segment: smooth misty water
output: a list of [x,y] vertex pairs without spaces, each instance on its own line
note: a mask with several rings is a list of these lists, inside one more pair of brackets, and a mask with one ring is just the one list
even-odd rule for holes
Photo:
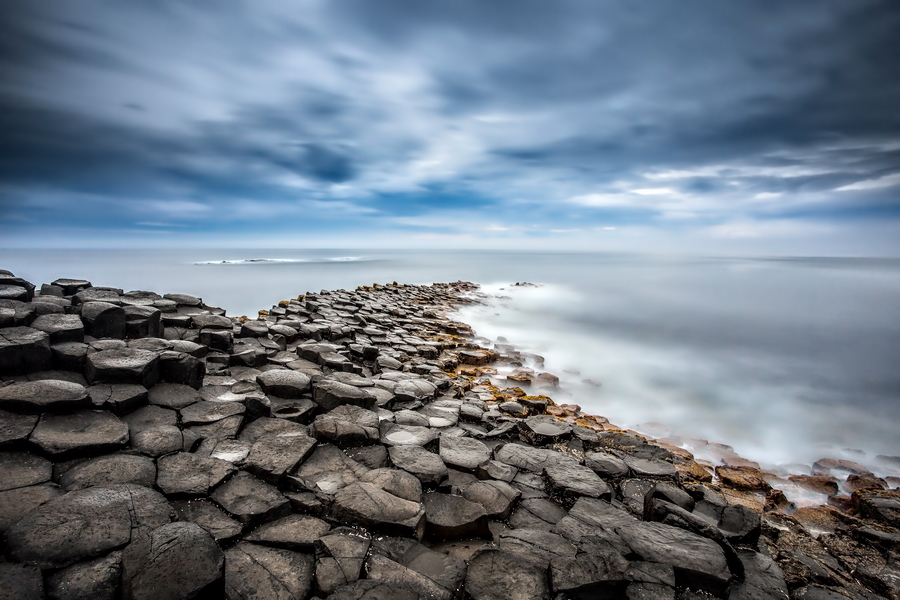
[[[248,314],[304,292],[386,282],[421,283],[462,280],[477,281],[493,298],[490,305],[465,307],[458,316],[486,338],[504,337],[518,346],[545,356],[545,369],[560,376],[565,390],[553,396],[558,400],[579,403],[586,411],[608,417],[613,423],[653,434],[703,438],[733,445],[740,454],[768,464],[813,460],[827,455],[848,457],[873,466],[874,454],[900,455],[896,429],[900,419],[900,259],[764,258],[686,258],[615,254],[297,250],[76,251],[0,252],[0,266],[39,284],[60,277],[88,278],[96,285],[196,294],[234,315]],[[278,262],[218,263],[258,258],[283,259]],[[509,286],[518,280],[543,284],[537,288]],[[581,383],[586,379],[603,384],[599,387]]]

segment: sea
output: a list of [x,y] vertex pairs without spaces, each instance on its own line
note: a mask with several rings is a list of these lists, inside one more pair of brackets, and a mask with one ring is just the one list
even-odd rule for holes
[[794,472],[822,457],[845,458],[864,464],[880,475],[900,475],[883,457],[900,456],[900,258],[764,256],[748,257],[545,252],[299,249],[81,250],[0,250],[0,266],[39,285],[61,277],[89,279],[94,285],[193,294],[233,315],[256,316],[257,311],[305,293],[391,282],[418,284],[463,280],[479,283],[482,303],[462,306],[453,317],[470,324],[486,346],[499,341],[545,358],[542,369],[560,377],[560,388],[551,394],[557,402],[577,404],[587,413],[604,416],[613,424],[696,449],[708,442],[727,444],[737,453],[768,468],[791,465]]

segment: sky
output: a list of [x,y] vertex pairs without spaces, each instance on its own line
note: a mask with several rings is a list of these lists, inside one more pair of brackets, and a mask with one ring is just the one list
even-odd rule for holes
[[747,1],[407,0],[128,0],[3,2],[0,13],[0,247],[389,247],[684,251],[900,256],[900,5],[894,0]]

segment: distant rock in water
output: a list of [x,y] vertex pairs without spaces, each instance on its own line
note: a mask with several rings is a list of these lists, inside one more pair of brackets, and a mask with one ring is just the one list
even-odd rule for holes
[[[491,349],[479,346],[470,327],[445,317],[458,304],[476,302],[475,284],[377,285],[300,296],[274,305],[257,320],[237,319],[191,295],[99,289],[84,279],[59,279],[39,287],[0,270],[0,537],[6,562],[0,562],[0,598],[176,598],[491,599],[668,598],[900,598],[900,493],[856,463],[824,457],[807,472],[780,479],[728,452],[720,465],[700,464],[686,450],[630,432],[543,394],[560,386],[557,376],[542,371],[542,357],[520,352],[504,338]],[[836,506],[795,510],[778,486],[799,486]],[[214,264],[285,262],[261,258]],[[884,465],[900,465],[898,457],[882,456]]]

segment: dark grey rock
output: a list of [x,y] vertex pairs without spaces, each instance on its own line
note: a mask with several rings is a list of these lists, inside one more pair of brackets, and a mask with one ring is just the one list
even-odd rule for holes
[[473,438],[465,437],[456,437],[442,436],[440,440],[440,458],[449,466],[467,471],[473,471],[490,460],[491,450],[482,442]]
[[86,280],[80,279],[60,278],[52,282],[52,285],[62,288],[63,294],[67,296],[76,294],[85,289],[93,287],[92,286],[91,282]]
[[436,492],[424,494],[423,501],[426,517],[426,535],[431,539],[439,541],[484,537],[489,539],[490,535],[487,525],[488,517],[482,505],[468,500],[462,497]]
[[630,472],[626,463],[621,459],[615,456],[601,452],[596,452],[585,455],[585,465],[603,478],[608,479],[618,479],[627,476]]
[[84,371],[88,349],[88,345],[83,343],[75,342],[65,342],[51,345],[52,363],[55,368],[63,369],[80,372]]
[[323,415],[317,416],[310,428],[311,435],[322,441],[330,441],[341,447],[349,447],[377,442],[380,436],[378,415],[372,411],[353,405],[343,405]]
[[400,381],[394,389],[393,392],[397,399],[402,402],[407,401],[426,401],[433,398],[437,392],[437,386],[430,382],[423,379],[408,379],[410,380]]
[[221,330],[226,330],[231,331],[234,325],[230,318],[223,316],[206,313],[204,314],[196,314],[191,317],[193,327],[196,329]]
[[540,529],[517,528],[500,533],[497,537],[497,544],[501,550],[530,556],[548,566],[551,560],[561,558],[575,558],[578,549],[574,544],[562,536]]
[[533,498],[519,501],[517,507],[510,516],[509,524],[516,529],[536,529],[550,531],[560,520],[566,516],[566,511],[556,503],[544,498]]
[[161,381],[177,384],[183,384],[198,390],[202,385],[206,370],[206,365],[199,359],[184,352],[164,351],[159,356],[159,368]]
[[465,584],[466,593],[474,600],[509,600],[511,590],[515,590],[516,600],[547,600],[550,596],[546,566],[519,553],[513,553],[488,547],[479,551],[470,559]]
[[225,570],[226,585],[225,597],[232,599],[242,599],[259,598],[286,600],[303,599],[307,598],[312,587],[314,572],[314,560],[312,555],[284,549],[268,547],[242,542],[225,552],[226,565]]
[[47,576],[45,584],[48,598],[53,599],[80,600],[113,600],[117,598],[121,581],[122,561],[122,551],[114,551],[108,555],[92,560],[76,564],[56,572]]
[[240,435],[240,439],[252,444],[263,436],[271,434],[284,434],[288,435],[297,434],[307,434],[309,430],[305,426],[288,420],[273,418],[258,418],[246,426],[242,431]]
[[311,382],[310,377],[301,372],[283,369],[275,369],[258,374],[256,378],[257,382],[265,393],[283,398],[294,399],[303,397],[310,389]]
[[38,420],[38,415],[27,415],[11,413],[0,409],[0,448],[7,448],[19,446],[23,446],[28,437],[33,430]]
[[40,380],[17,383],[0,388],[0,408],[15,412],[36,414],[46,412],[58,412],[76,410],[91,407],[91,401],[86,388],[82,384],[59,380]]
[[126,315],[124,309],[113,303],[102,301],[88,301],[81,306],[81,319],[84,324],[86,334],[99,339],[105,338],[122,339],[126,338]]
[[43,414],[29,439],[29,443],[41,453],[55,460],[92,456],[111,452],[125,446],[129,439],[129,426],[110,413],[103,411],[80,411],[72,414],[62,415]]
[[677,472],[673,464],[659,459],[647,459],[625,454],[623,460],[636,477],[642,477],[657,479],[675,479]]
[[467,500],[480,504],[484,509],[489,519],[505,520],[509,517],[516,503],[521,495],[520,491],[505,482],[487,480],[489,481],[479,481],[472,483],[465,488],[463,495]]
[[141,534],[123,551],[122,594],[123,600],[174,600],[184,598],[222,597],[224,586],[224,555],[210,534],[198,525],[190,522],[173,522]]
[[327,444],[318,446],[310,457],[303,462],[297,471],[296,476],[311,490],[327,494],[334,494],[344,487],[358,481],[367,471],[365,467],[349,458],[345,453],[335,446]]
[[349,404],[372,410],[376,403],[376,399],[364,389],[332,380],[324,379],[313,384],[313,399],[324,411],[330,411],[341,405]]
[[578,465],[576,460],[553,450],[532,447],[517,443],[507,443],[494,452],[494,459],[503,463],[537,473],[542,473],[547,467],[565,464]]
[[390,466],[387,447],[380,445],[369,446],[350,448],[346,450],[348,456],[360,464],[370,469],[378,469]]
[[733,582],[729,591],[728,600],[787,600],[790,596],[781,567],[769,557],[759,553],[743,549],[737,551],[744,568],[744,578]]
[[157,470],[156,464],[151,460],[145,457],[125,454],[112,454],[91,459],[79,463],[68,470],[59,478],[59,485],[67,491],[77,490],[95,486],[104,486],[127,483],[152,488],[156,480]]
[[150,404],[175,409],[180,409],[200,401],[201,397],[199,392],[193,388],[187,385],[175,383],[159,383],[152,388],[148,394],[148,400]]
[[4,474],[0,481],[0,491],[3,491],[40,484],[49,481],[52,475],[52,463],[44,458],[25,452],[2,452],[0,456],[0,473]]
[[419,446],[393,446],[388,449],[391,462],[398,468],[406,471],[419,478],[422,483],[428,485],[435,485],[441,482],[448,474],[447,468],[439,456]]
[[419,600],[423,597],[417,592],[411,589],[398,587],[378,580],[364,579],[337,588],[334,593],[328,596],[329,600]]
[[414,536],[421,539],[424,530],[425,512],[422,504],[403,499],[387,492],[374,484],[357,482],[349,485],[336,492],[331,512],[332,518],[346,525],[365,527],[371,531],[393,535]]
[[51,344],[70,342],[83,342],[85,330],[84,325],[81,319],[78,315],[68,314],[46,314],[37,317],[31,324],[31,327],[47,333]]
[[85,373],[87,380],[92,383],[125,383],[141,385],[147,389],[153,386],[159,381],[159,359],[157,353],[144,350],[129,348],[106,350],[88,354]]
[[395,586],[416,591],[420,597],[447,600],[451,600],[457,596],[465,578],[466,568],[464,560],[436,552],[413,540],[402,538],[380,538],[373,541],[372,550],[366,562],[366,571],[369,579],[377,580]]
[[126,305],[123,309],[125,316],[125,336],[129,339],[136,339],[149,337],[156,338],[163,336],[163,326],[161,318],[162,314],[160,310],[151,306]]
[[391,446],[424,446],[437,439],[438,433],[434,430],[428,427],[396,424],[385,422],[380,424],[381,441],[384,445]]
[[308,457],[316,445],[316,440],[300,432],[263,435],[254,442],[245,461],[245,469],[264,480],[274,483],[278,483],[284,475],[292,472],[299,463]]
[[0,329],[0,375],[19,375],[48,369],[51,367],[52,357],[48,335],[44,332],[30,327],[18,326],[20,327],[8,327]]
[[91,302],[100,302],[111,303],[117,305],[121,303],[122,290],[118,289],[99,287],[92,287],[81,290],[74,294],[72,299],[74,304],[83,304]]
[[513,481],[518,472],[518,468],[495,460],[491,460],[475,469],[475,475],[480,479],[494,479],[509,482]]
[[316,579],[319,589],[326,595],[338,588],[355,582],[359,580],[364,562],[371,543],[371,539],[357,531],[345,528],[335,530],[316,541]]
[[0,299],[20,301],[25,302],[30,301],[29,292],[27,288],[16,285],[9,285],[5,283],[0,283]]
[[234,540],[243,532],[243,525],[230,517],[220,508],[207,499],[197,499],[193,500],[184,500],[171,502],[178,520],[195,523],[207,531],[218,542],[224,544]]
[[246,472],[238,472],[235,476],[215,490],[210,497],[238,520],[246,524],[267,522],[285,516],[290,513],[290,505],[287,499],[274,487]]
[[184,306],[199,307],[202,303],[202,299],[191,295],[179,293],[174,293],[170,294],[165,294],[162,298],[173,301],[179,306]]
[[230,353],[234,346],[233,332],[229,329],[211,329],[207,328],[201,330],[198,337],[199,343],[213,350]]
[[544,469],[544,474],[547,479],[549,487],[556,496],[562,498],[569,498],[585,496],[607,500],[611,499],[611,489],[596,473],[587,467],[576,464],[566,463],[549,466]]
[[246,541],[293,550],[308,552],[313,552],[315,541],[326,534],[332,528],[328,523],[315,517],[306,515],[293,514],[276,521],[262,525],[254,530],[244,538]]
[[535,446],[539,446],[556,443],[568,439],[572,437],[572,430],[570,425],[551,416],[543,415],[539,415],[526,418],[518,423],[519,433],[520,437],[527,443]]
[[0,562],[0,582],[4,583],[0,591],[0,600],[41,600],[45,598],[45,589],[41,571],[35,566]]
[[178,419],[178,413],[174,410],[158,406],[144,406],[124,416],[122,420],[128,424],[130,431],[134,434],[150,427],[163,426],[173,426],[177,425]]
[[28,303],[16,300],[6,299],[0,299],[0,327],[5,328],[11,327],[28,326],[37,315],[37,305],[33,303]]
[[60,496],[64,493],[57,485],[50,483],[43,483],[34,486],[20,487],[0,492],[0,536],[4,535],[6,531],[32,510]]
[[148,392],[145,387],[135,384],[93,384],[88,390],[94,408],[108,410],[119,416],[123,416],[130,413],[147,404],[148,398]]
[[128,544],[138,529],[153,529],[169,522],[171,518],[171,508],[162,495],[147,488],[127,484],[104,487],[94,487],[68,493],[30,511],[10,529],[7,535],[7,552],[14,560],[35,564],[43,569],[57,569],[99,556]]
[[208,495],[210,491],[235,472],[236,468],[229,462],[220,459],[203,457],[184,452],[179,452],[162,457],[158,461],[158,471],[156,483],[160,490],[168,496],[191,496]]
[[416,502],[421,502],[422,498],[422,485],[419,479],[410,473],[398,469],[380,468],[376,468],[364,474],[360,478],[360,482],[370,483],[374,484],[389,493],[409,501]]
[[182,425],[187,426],[193,425],[214,423],[221,420],[238,415],[243,415],[247,409],[243,404],[236,402],[218,402],[200,401],[179,410],[181,417]]

